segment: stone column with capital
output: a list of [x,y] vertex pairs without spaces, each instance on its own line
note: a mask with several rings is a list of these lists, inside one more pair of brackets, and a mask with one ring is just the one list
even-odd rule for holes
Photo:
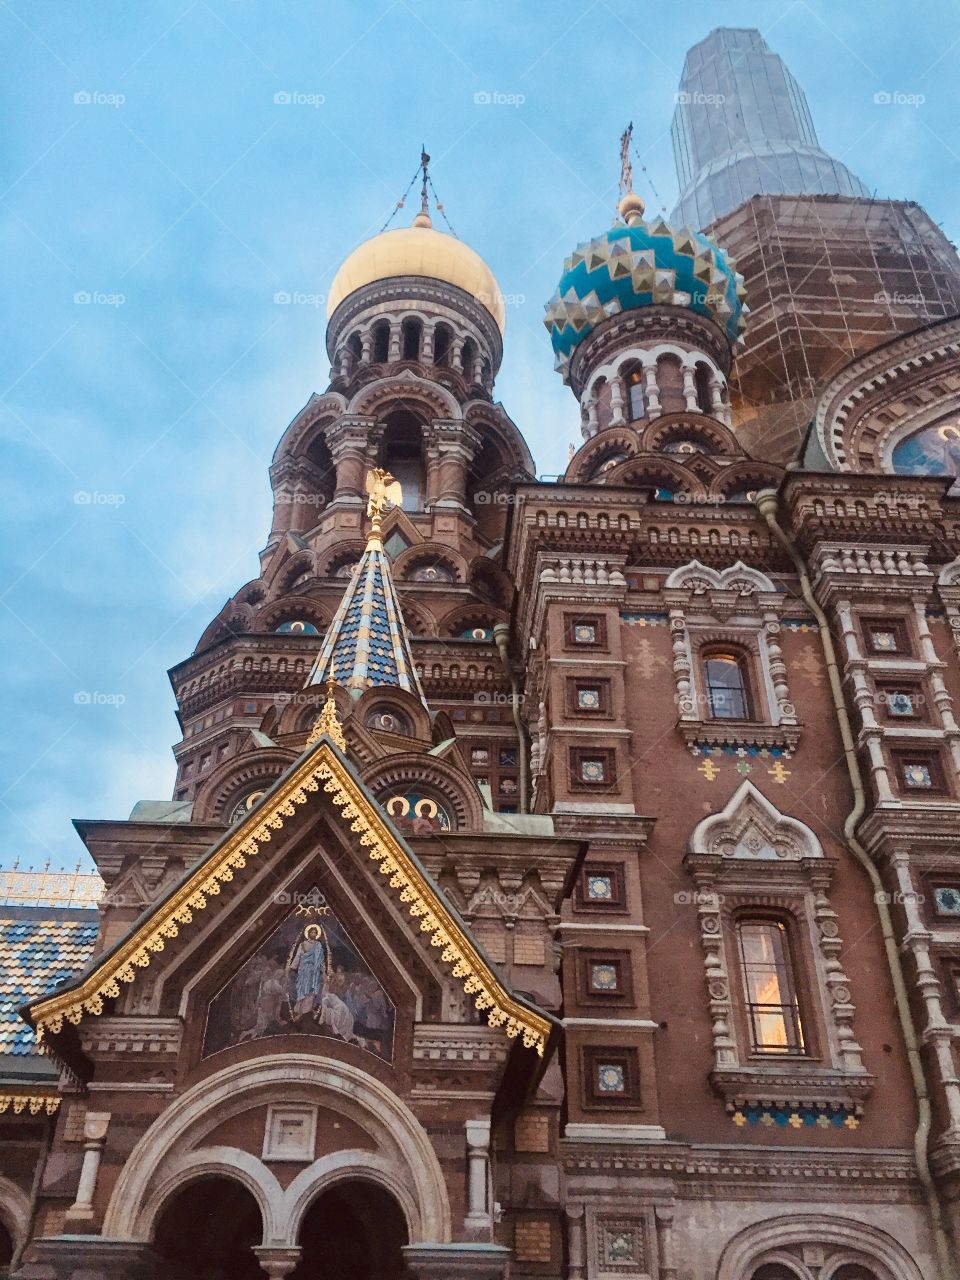
[[468,513],[466,490],[468,468],[480,444],[480,433],[460,420],[436,420],[425,426],[424,431],[428,465],[427,504],[430,509],[453,509]]
[[75,1201],[67,1211],[65,1226],[69,1229],[80,1230],[92,1223],[94,1216],[94,1201],[100,1164],[112,1114],[105,1112],[87,1112],[84,1122],[84,1154]]
[[673,1208],[668,1206],[656,1206],[655,1211],[655,1218],[659,1259],[659,1280],[676,1280],[677,1272],[674,1257],[673,1226],[674,1216]]
[[689,367],[682,368],[683,392],[687,411],[694,412],[699,412],[700,408],[697,395],[694,370]]
[[467,1213],[465,1217],[465,1227],[471,1238],[488,1240],[492,1238],[493,1219],[490,1203],[490,1184],[489,1157],[491,1130],[490,1117],[465,1121],[468,1165],[467,1176]]
[[585,1208],[583,1204],[568,1204],[565,1209],[567,1224],[568,1269],[566,1275],[567,1280],[586,1280],[586,1249]]
[[302,1252],[300,1246],[270,1246],[262,1245],[253,1247],[253,1251],[261,1267],[270,1280],[282,1280],[296,1269]]
[[364,485],[366,474],[376,463],[375,455],[381,431],[373,420],[356,415],[346,415],[327,429],[325,439],[336,469],[336,486],[333,506],[366,506]]

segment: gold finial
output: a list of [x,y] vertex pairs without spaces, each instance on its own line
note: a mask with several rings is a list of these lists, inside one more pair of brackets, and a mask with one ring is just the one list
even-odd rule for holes
[[412,222],[413,227],[432,228],[432,221],[429,214],[428,197],[428,168],[430,157],[422,146],[420,164],[422,173],[421,194],[421,209]]
[[620,193],[618,212],[627,224],[631,225],[641,220],[645,207],[643,199],[633,191],[633,171],[630,150],[632,141],[633,125],[632,120],[621,136],[620,145],[621,172],[619,185]]
[[331,655],[331,667],[327,685],[327,697],[320,715],[314,724],[307,739],[307,747],[312,746],[324,735],[328,736],[342,752],[346,750],[346,741],[339,718],[334,693],[335,685],[333,671],[333,664]]
[[368,495],[367,514],[372,520],[367,549],[376,549],[380,547],[381,524],[383,514],[388,505],[401,505],[402,489],[400,483],[385,469],[378,467],[367,473],[365,487]]

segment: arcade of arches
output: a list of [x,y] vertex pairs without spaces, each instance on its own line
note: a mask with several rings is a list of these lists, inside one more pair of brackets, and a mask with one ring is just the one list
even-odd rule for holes
[[288,1275],[293,1280],[406,1280],[413,1275],[405,1266],[401,1248],[408,1243],[407,1227],[401,1207],[385,1189],[362,1179],[347,1180],[320,1193],[302,1219],[297,1247],[278,1250],[262,1249],[263,1219],[253,1193],[229,1177],[203,1177],[177,1191],[162,1209],[155,1232],[154,1249],[162,1260],[169,1280],[262,1280],[265,1273],[272,1276]]

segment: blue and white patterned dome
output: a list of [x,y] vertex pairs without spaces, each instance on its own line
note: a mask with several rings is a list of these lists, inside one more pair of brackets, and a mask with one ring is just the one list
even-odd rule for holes
[[685,307],[716,322],[733,346],[745,326],[746,308],[742,276],[736,272],[733,261],[709,238],[687,227],[675,231],[661,217],[648,224],[638,216],[643,204],[632,193],[624,206],[628,224],[618,224],[597,238],[579,245],[566,261],[558,289],[546,307],[545,321],[556,356],[556,367],[568,382],[569,365],[576,347],[603,321],[622,312],[657,304]]

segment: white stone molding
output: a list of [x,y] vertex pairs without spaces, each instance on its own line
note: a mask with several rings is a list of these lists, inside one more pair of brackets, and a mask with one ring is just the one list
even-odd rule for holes
[[[902,1245],[890,1235],[870,1224],[827,1213],[814,1214],[782,1214],[751,1225],[737,1234],[724,1248],[715,1280],[743,1280],[766,1261],[778,1261],[777,1251],[781,1251],[784,1261],[802,1276],[800,1255],[789,1251],[791,1246],[820,1246],[826,1255],[828,1268],[819,1272],[826,1278],[844,1261],[855,1261],[874,1270],[880,1280],[924,1280],[924,1273]],[[929,1256],[930,1267],[934,1266],[934,1258]]]
[[[714,1082],[729,1099],[747,1087],[741,1075],[748,1068],[775,1083],[779,1075],[817,1098],[816,1074],[827,1071],[838,1088],[857,1086],[857,1096],[865,1096],[873,1080],[866,1074],[853,1026],[855,1011],[848,978],[841,964],[842,941],[828,895],[833,869],[812,829],[796,819],[783,814],[746,778],[722,810],[704,819],[693,829],[685,864],[695,883],[714,1051]],[[808,986],[813,1000],[820,1006],[826,1039],[821,1061],[764,1064],[759,1068],[739,1046],[729,968],[735,954],[731,914],[734,907],[753,903],[788,910],[807,935],[816,972]]]
[[[786,599],[766,574],[739,561],[720,572],[695,560],[672,571],[665,582],[665,599],[669,610],[679,717],[686,737],[697,737],[698,728],[707,731],[706,690],[701,687],[699,653],[706,644],[729,643],[741,646],[754,656],[762,705],[753,708],[755,721],[782,730],[787,745],[794,746],[800,732],[796,709],[790,697],[787,669],[780,645],[781,621]],[[711,722],[709,728],[714,735],[728,736],[747,733],[730,722]]]
[[[411,1242],[451,1240],[451,1215],[445,1180],[430,1139],[410,1109],[386,1085],[356,1067],[312,1054],[289,1054],[261,1058],[232,1066],[198,1083],[173,1102],[137,1142],[117,1180],[104,1221],[104,1236],[137,1241],[149,1240],[162,1203],[183,1184],[210,1171],[241,1178],[258,1200],[264,1217],[264,1245],[293,1245],[304,1209],[323,1188],[347,1177],[368,1177],[394,1194],[406,1216]],[[271,1101],[323,1105],[355,1122],[375,1140],[379,1151],[337,1152],[311,1164],[283,1191],[266,1165],[257,1157],[233,1148],[203,1149],[203,1136],[233,1116]]]

